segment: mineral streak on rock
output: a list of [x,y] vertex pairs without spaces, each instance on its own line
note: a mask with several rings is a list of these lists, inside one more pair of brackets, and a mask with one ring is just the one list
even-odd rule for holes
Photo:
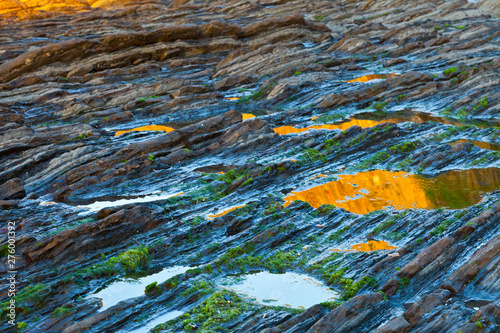
[[[239,333],[366,332],[497,332],[500,321],[500,19],[500,1],[294,0],[195,0],[0,0],[0,306],[0,332],[235,332]],[[8,324],[9,276],[16,270],[16,327]],[[15,239],[15,254],[8,246]]]

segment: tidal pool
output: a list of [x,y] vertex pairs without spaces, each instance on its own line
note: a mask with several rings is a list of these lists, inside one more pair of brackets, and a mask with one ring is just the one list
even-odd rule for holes
[[121,199],[113,201],[97,201],[91,204],[87,205],[81,205],[77,207],[84,208],[92,210],[97,211],[104,208],[120,206],[135,203],[143,203],[156,201],[163,200],[183,194],[184,192],[175,193],[173,194],[158,192],[150,195],[128,199]]
[[399,75],[391,73],[389,74],[379,74],[365,75],[345,82],[351,83],[356,82],[368,82],[374,80],[392,78],[397,76]]
[[145,125],[147,126],[143,126],[127,130],[116,131],[115,137],[118,136],[122,135],[122,134],[134,131],[157,131],[170,132],[175,130],[176,129],[167,126],[157,125]]
[[386,241],[379,241],[371,240],[366,243],[361,243],[353,245],[350,249],[350,251],[364,252],[368,252],[382,250],[392,250],[397,248],[398,247],[392,246]]
[[353,126],[359,126],[363,128],[372,127],[380,123],[391,121],[389,120],[385,121],[381,121],[365,120],[352,119],[352,120],[345,122],[337,124],[311,125],[307,127],[299,128],[291,126],[284,126],[273,128],[274,132],[280,135],[285,135],[295,133],[299,133],[307,131],[312,129],[315,130],[322,130],[320,129],[329,130],[345,130]]
[[123,300],[143,295],[146,286],[151,283],[156,282],[160,283],[165,281],[172,277],[185,272],[192,268],[183,266],[175,266],[163,270],[157,273],[138,279],[129,279],[115,282],[95,293],[88,296],[89,297],[96,297],[102,299],[103,305],[99,310],[99,312],[103,311]]
[[242,115],[242,119],[245,120],[253,118],[255,118],[255,115],[251,114],[243,113]]
[[230,212],[243,207],[247,204],[243,204],[243,205],[236,206],[229,208],[226,209],[218,213],[214,214],[209,214],[208,217],[209,219],[213,219],[217,217],[219,217],[225,215]]
[[[406,122],[423,123],[428,121],[451,125],[463,125],[461,122],[436,116],[422,112],[410,112],[406,111],[399,114],[389,114],[381,117],[371,113],[363,113],[353,116],[354,117],[340,123],[332,124],[313,125],[305,127],[284,126],[273,128],[274,132],[280,135],[285,135],[295,133],[301,133],[310,130],[345,130],[353,126],[359,126],[363,128],[373,127],[379,124],[386,123],[402,123]],[[320,117],[315,116],[310,120],[314,120]]]
[[345,209],[353,213],[364,214],[389,207],[396,209],[404,209],[415,208],[434,209],[441,208],[458,209],[465,208],[480,202],[484,194],[500,189],[500,168],[489,168],[485,169],[454,170],[444,173],[432,178],[428,178],[420,175],[410,174],[406,172],[396,172],[380,170],[361,172],[356,174],[338,175],[340,179],[302,191],[293,191],[283,199],[285,207],[297,200],[308,202],[312,207],[317,208],[324,204],[331,204]]
[[230,277],[226,279],[226,285],[222,287],[234,291],[237,293],[254,299],[260,303],[268,305],[283,306],[287,306],[295,308],[308,308],[316,304],[338,298],[339,294],[335,291],[330,289],[321,282],[313,278],[306,275],[294,273],[274,274],[267,272],[260,272],[242,276]]
[[122,333],[146,333],[148,332],[156,326],[163,323],[176,318],[180,316],[185,313],[182,311],[177,310],[173,311],[170,311],[159,316],[148,322],[145,322],[142,327],[139,328],[131,331],[119,331]]

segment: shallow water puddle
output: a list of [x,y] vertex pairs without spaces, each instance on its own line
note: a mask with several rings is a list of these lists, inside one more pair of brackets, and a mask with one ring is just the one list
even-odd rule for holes
[[274,274],[267,272],[259,272],[259,273],[227,278],[228,285],[222,286],[243,295],[256,299],[259,303],[276,306],[289,306],[295,308],[308,308],[319,303],[338,298],[339,294],[335,291],[330,289],[321,282],[313,278],[306,275],[294,273]]
[[242,116],[242,120],[246,120],[248,119],[255,118],[255,115],[251,114],[243,113]]
[[359,126],[363,128],[372,127],[378,124],[385,122],[390,122],[390,120],[377,121],[371,120],[363,120],[353,119],[343,123],[336,124],[314,125],[302,128],[298,128],[291,126],[284,126],[273,128],[274,132],[280,135],[285,135],[295,133],[301,133],[307,131],[311,129],[318,130],[324,129],[329,130],[345,130],[353,126]]
[[[358,252],[367,252],[383,250],[390,250],[397,249],[397,247],[395,246],[390,245],[387,241],[379,241],[371,240],[366,243],[362,243],[356,244],[352,246],[348,250],[344,250],[345,252],[349,252],[353,251]],[[336,252],[340,252],[343,250],[335,249],[329,249],[332,251]]]
[[118,136],[122,135],[122,134],[134,131],[157,131],[170,132],[175,130],[176,129],[167,126],[157,125],[145,125],[147,126],[143,126],[127,130],[117,131],[114,137]]
[[[315,130],[346,130],[353,126],[359,126],[363,128],[373,127],[379,124],[386,123],[395,123],[397,124],[406,122],[423,123],[428,121],[451,125],[461,125],[464,123],[448,119],[421,112],[407,112],[396,116],[395,114],[388,115],[384,118],[374,119],[368,119],[376,116],[372,113],[362,113],[355,116],[356,117],[341,123],[335,124],[314,125],[301,128],[290,126],[284,126],[273,128],[274,132],[280,135],[285,135],[295,133],[301,133],[312,129]],[[310,119],[315,120],[321,117],[315,116]]]
[[243,204],[243,205],[232,207],[224,210],[216,214],[210,214],[208,215],[208,219],[213,219],[217,217],[219,217],[225,215],[230,212],[243,207],[247,204]]
[[120,206],[135,203],[143,203],[157,201],[166,199],[184,194],[184,192],[182,192],[171,194],[166,193],[164,194],[160,191],[155,194],[129,199],[121,199],[113,201],[97,201],[91,204],[87,205],[81,205],[77,207],[84,208],[92,210],[97,211],[104,208],[111,207]]
[[470,140],[466,139],[461,139],[450,143],[450,144],[454,146],[460,143],[471,143],[480,148],[483,149],[495,151],[500,151],[500,145],[487,142]]
[[384,241],[377,241],[371,240],[366,243],[361,243],[353,245],[350,249],[352,251],[362,252],[366,252],[382,250],[392,250],[398,248],[395,246],[390,246],[388,242]]
[[391,73],[389,74],[379,74],[365,75],[345,82],[348,82],[346,83],[361,82],[368,82],[373,80],[382,79],[392,78],[397,76],[399,75]]
[[144,323],[144,326],[141,327],[137,329],[130,331],[119,331],[122,333],[146,333],[148,332],[156,326],[163,323],[176,318],[184,314],[184,312],[182,311],[176,310],[174,311],[170,311],[159,316],[148,322]]
[[141,278],[135,280],[131,279],[123,281],[118,281],[111,284],[105,288],[95,293],[88,296],[89,297],[96,297],[102,299],[103,305],[98,311],[101,312],[116,304],[121,301],[143,295],[146,286],[151,283],[156,282],[161,283],[175,276],[183,273],[192,268],[189,267],[181,266],[175,266],[163,270],[157,273]]
[[317,208],[324,204],[331,204],[345,209],[353,213],[364,214],[389,207],[396,209],[420,208],[429,209],[445,208],[458,209],[468,207],[481,201],[483,195],[500,188],[500,168],[455,170],[430,178],[404,172],[395,172],[380,170],[367,171],[352,175],[339,175],[340,179],[302,191],[292,192],[284,198],[285,202],[285,207],[297,200],[308,202],[312,207]]

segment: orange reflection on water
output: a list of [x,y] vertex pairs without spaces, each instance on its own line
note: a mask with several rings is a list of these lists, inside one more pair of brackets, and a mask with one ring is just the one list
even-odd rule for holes
[[480,141],[476,141],[465,139],[461,139],[451,143],[453,146],[457,144],[466,142],[471,143],[475,145],[480,148],[490,150],[496,151],[500,151],[500,145],[487,142]]
[[327,177],[327,176],[323,174],[318,174],[320,175],[317,175],[311,178],[311,180],[315,179],[319,177]]
[[283,135],[294,133],[300,133],[312,129],[318,130],[322,129],[331,130],[345,130],[353,126],[359,126],[363,128],[372,127],[378,124],[386,122],[390,122],[390,119],[386,120],[379,121],[369,120],[364,120],[352,119],[350,121],[338,124],[313,125],[308,127],[302,128],[297,128],[290,126],[284,126],[278,127],[273,129],[276,134]]
[[383,79],[392,78],[398,76],[397,74],[374,74],[370,75],[365,75],[352,80],[351,80],[345,82],[351,83],[356,82],[368,82],[372,80],[379,79]]
[[117,131],[115,135],[115,137],[123,134],[126,133],[134,131],[160,131],[169,132],[174,131],[174,128],[169,127],[160,125],[147,125],[145,126],[139,127],[128,130]]
[[93,8],[111,7],[115,8],[118,6],[133,2],[130,0],[123,0],[119,1],[113,0],[90,0],[86,1],[74,0],[2,0],[0,3],[0,18],[5,17],[29,18],[40,13],[76,13],[89,10]]
[[254,118],[256,117],[252,114],[248,114],[244,113],[242,115],[242,120],[246,120],[249,119]]
[[385,241],[377,241],[371,240],[367,242],[369,243],[361,243],[354,245],[350,248],[350,250],[355,251],[367,252],[371,251],[386,250],[392,250],[397,248],[397,247],[389,245],[389,243]]
[[208,217],[209,219],[213,219],[217,217],[219,217],[225,215],[230,212],[243,207],[247,204],[243,204],[243,205],[232,207],[224,210],[219,213],[215,214],[209,214]]
[[500,168],[489,168],[487,169],[474,169],[459,171],[451,171],[433,178],[429,178],[404,172],[395,172],[380,170],[367,171],[352,175],[339,175],[339,179],[304,191],[292,192],[284,198],[285,202],[285,207],[297,200],[308,202],[312,207],[317,208],[324,204],[331,204],[345,209],[353,213],[364,214],[389,207],[397,209],[422,208],[427,209],[447,208],[456,209],[464,208],[479,202],[484,194],[500,188]]
[[229,100],[234,101],[239,100],[239,97],[228,97],[230,98],[226,98],[226,100]]

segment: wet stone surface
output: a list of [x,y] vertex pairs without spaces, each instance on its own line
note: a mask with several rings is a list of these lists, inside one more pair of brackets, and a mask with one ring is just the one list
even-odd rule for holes
[[435,332],[498,332],[500,305],[500,74],[500,8],[497,1],[294,1],[170,1],[158,0],[38,1],[24,0],[0,2],[0,332],[14,329],[8,323],[8,222],[16,223],[17,330],[23,332],[265,332]]

